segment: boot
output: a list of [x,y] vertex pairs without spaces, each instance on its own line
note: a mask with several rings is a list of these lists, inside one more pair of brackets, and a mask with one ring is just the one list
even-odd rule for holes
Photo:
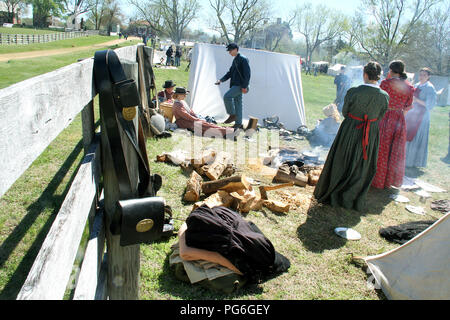
[[236,117],[235,115],[230,115],[229,118],[224,121],[225,124],[231,123],[231,122],[235,121]]

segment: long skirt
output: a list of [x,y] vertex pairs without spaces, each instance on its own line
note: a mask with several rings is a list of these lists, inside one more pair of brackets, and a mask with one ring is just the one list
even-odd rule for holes
[[380,189],[392,187],[390,186],[400,187],[402,184],[405,171],[406,128],[405,118],[402,110],[388,110],[383,118],[380,122],[380,144],[379,148],[376,174],[373,181],[372,186]]

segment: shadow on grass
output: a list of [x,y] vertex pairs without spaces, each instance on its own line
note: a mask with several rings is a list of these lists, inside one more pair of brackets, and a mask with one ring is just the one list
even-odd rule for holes
[[326,250],[338,249],[346,244],[347,240],[336,235],[333,230],[337,227],[345,227],[350,228],[355,226],[360,223],[361,217],[371,214],[380,214],[388,203],[392,201],[389,196],[393,192],[389,190],[379,190],[372,188],[367,196],[367,211],[361,212],[317,203],[315,199],[312,200],[307,213],[307,219],[304,224],[300,225],[297,230],[297,235],[304,245],[306,249],[316,253],[321,253]]
[[2,268],[11,254],[27,233],[35,221],[47,206],[51,205],[54,208],[52,214],[41,228],[33,243],[27,251],[17,268],[0,294],[0,300],[10,300],[15,299],[27,277],[35,259],[46,237],[70,187],[77,173],[80,163],[75,170],[61,195],[54,195],[57,189],[79,155],[83,150],[83,144],[81,139],[56,173],[38,199],[27,208],[27,213],[18,225],[0,246],[0,268]]
[[405,176],[412,178],[417,178],[425,174],[425,173],[421,168],[411,167],[406,167],[405,170]]
[[167,293],[174,296],[179,297],[185,300],[213,300],[236,299],[244,295],[255,295],[263,293],[263,288],[257,284],[248,283],[234,293],[228,294],[207,289],[198,284],[190,284],[176,278],[175,273],[175,267],[171,267],[169,262],[170,252],[167,256],[164,262],[163,269],[158,279],[159,288],[161,293]]

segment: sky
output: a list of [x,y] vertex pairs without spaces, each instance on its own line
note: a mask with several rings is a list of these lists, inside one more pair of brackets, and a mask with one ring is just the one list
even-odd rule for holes
[[[278,17],[285,17],[299,5],[308,2],[315,4],[323,4],[332,9],[336,9],[344,14],[353,15],[354,11],[360,5],[360,0],[312,0],[308,1],[296,0],[271,0],[274,12],[274,19]],[[207,19],[208,21],[209,0],[199,0],[202,7],[200,12],[199,19],[191,23],[190,28],[194,30],[199,29],[209,33]],[[127,15],[131,16],[134,10],[128,5],[124,5],[122,8]],[[126,0],[122,0],[122,3],[126,3]]]

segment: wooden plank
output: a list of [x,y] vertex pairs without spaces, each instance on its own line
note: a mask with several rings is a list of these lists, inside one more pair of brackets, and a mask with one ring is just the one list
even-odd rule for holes
[[[0,90],[0,163],[2,163],[2,170],[0,170],[0,195],[1,197],[31,164],[59,134],[63,130],[68,126],[77,115],[96,95],[93,79],[93,59],[87,59],[56,70],[18,83]],[[136,61],[136,45],[115,50],[120,59],[127,59]]]
[[18,300],[58,300],[63,298],[71,274],[72,268],[93,200],[95,200],[99,177],[98,163],[100,159],[100,149],[98,140],[96,140],[89,152],[85,157],[63,203],[59,212],[35,260],[26,280],[17,297]]
[[73,299],[76,300],[94,300],[96,294],[103,257],[105,246],[105,230],[103,209],[100,209],[96,214],[85,253],[77,283]]

